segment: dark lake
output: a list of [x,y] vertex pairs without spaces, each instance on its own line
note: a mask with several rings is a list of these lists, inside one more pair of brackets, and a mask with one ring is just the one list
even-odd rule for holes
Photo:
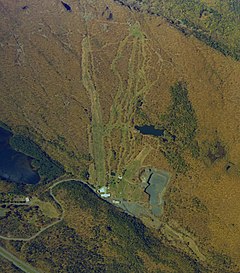
[[34,171],[31,165],[32,158],[27,156],[26,155],[16,151],[9,145],[9,140],[12,135],[12,133],[0,127],[0,178],[7,181],[12,182],[24,184],[35,184],[40,181],[40,177],[36,171]]
[[152,125],[144,125],[142,126],[135,126],[136,129],[140,131],[140,133],[147,135],[159,136],[163,136],[164,132],[164,130],[162,129],[157,129]]
[[71,6],[66,3],[62,1],[61,2],[62,4],[67,11],[71,12],[72,11]]

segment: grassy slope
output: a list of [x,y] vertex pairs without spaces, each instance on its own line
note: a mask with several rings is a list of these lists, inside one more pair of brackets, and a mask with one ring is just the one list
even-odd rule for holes
[[[149,138],[142,138],[134,132],[135,107],[138,100],[143,99],[143,111],[151,122],[155,123],[169,104],[169,88],[180,79],[186,80],[189,87],[189,96],[197,115],[200,129],[197,136],[201,141],[216,135],[216,130],[228,147],[229,159],[237,166],[240,161],[238,140],[239,110],[238,92],[239,66],[231,60],[222,56],[191,37],[185,37],[167,24],[159,17],[143,16],[109,1],[98,1],[89,7],[88,21],[90,32],[91,50],[96,76],[94,80],[97,87],[103,122],[105,126],[107,137],[106,161],[107,171],[124,169],[126,165],[130,167],[127,176],[132,177],[136,169],[130,164],[147,145],[154,147],[144,162],[145,165],[168,169],[170,168],[159,151],[156,142]],[[83,0],[77,7],[77,2],[72,2],[72,13],[63,12],[61,3],[52,6],[49,1],[32,1],[31,9],[21,12],[21,0],[13,4],[1,0],[1,24],[4,29],[1,37],[3,45],[0,49],[1,58],[3,62],[0,75],[2,82],[0,95],[3,107],[0,109],[2,120],[10,124],[16,131],[31,128],[38,143],[52,156],[77,175],[83,164],[89,163],[81,159],[89,153],[87,128],[92,114],[90,100],[82,81],[82,38],[85,34],[82,10]],[[237,253],[239,242],[227,223],[234,223],[238,229],[237,205],[240,199],[238,192],[239,187],[238,178],[228,176],[223,173],[226,162],[222,160],[218,170],[214,166],[206,167],[200,162],[193,162],[195,172],[189,177],[174,182],[168,205],[175,207],[175,214],[169,216],[169,220],[175,219],[182,227],[187,228],[193,233],[202,228],[202,233],[197,233],[200,239],[210,234],[214,238],[210,242],[219,252],[223,250],[233,256]],[[202,221],[201,214],[193,211],[190,218],[190,207],[186,199],[199,194],[213,215],[220,213],[220,217],[213,222]],[[220,202],[223,198],[223,194],[231,182],[232,191],[227,201],[235,213],[230,213],[227,205],[219,211]],[[106,9],[106,2],[113,13],[113,21],[106,20],[100,13]],[[222,186],[214,185],[214,195],[207,194],[212,192],[216,173]],[[44,6],[44,12],[39,12]],[[39,29],[40,24],[45,27]],[[146,90],[141,86],[147,86]]]
[[96,179],[95,183],[101,186],[105,185],[105,160],[104,156],[105,154],[104,150],[103,137],[103,124],[101,114],[101,109],[98,94],[94,82],[94,68],[92,60],[92,54],[90,40],[87,36],[82,42],[82,79],[84,87],[88,91],[91,102],[92,119],[91,126],[92,155],[93,155],[95,167],[95,174],[89,174],[94,175]]

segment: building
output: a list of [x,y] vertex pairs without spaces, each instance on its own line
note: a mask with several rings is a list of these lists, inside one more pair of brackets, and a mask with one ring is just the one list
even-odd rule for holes
[[109,198],[111,196],[110,193],[106,193],[99,195],[103,198]]
[[108,188],[105,186],[104,186],[100,188],[99,187],[98,192],[99,192],[101,197],[104,198],[109,198],[111,196],[110,193],[107,193]]
[[103,192],[103,194],[107,192],[107,187],[106,186],[102,186],[102,187],[98,189],[98,191],[101,195]]

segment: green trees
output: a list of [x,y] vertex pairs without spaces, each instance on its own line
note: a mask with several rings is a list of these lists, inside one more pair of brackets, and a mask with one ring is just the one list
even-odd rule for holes
[[63,166],[59,163],[53,160],[35,143],[30,139],[29,138],[22,135],[15,135],[10,138],[10,144],[14,149],[27,155],[33,158],[32,163],[33,166],[37,169],[39,174],[41,177],[42,181],[47,182],[52,180],[64,174],[64,170]]
[[[124,213],[117,208],[101,199],[85,185],[73,182],[68,182],[58,185],[55,190],[57,191],[63,188],[67,190],[69,198],[82,208],[86,208],[90,214],[94,215],[94,228],[98,230],[94,239],[95,245],[105,243],[109,249],[113,249],[118,257],[117,261],[110,259],[105,260],[106,272],[129,272],[147,272],[146,265],[141,258],[139,252],[145,253],[152,260],[157,264],[168,265],[175,272],[197,272],[196,268],[198,265],[193,263],[193,261],[177,251],[177,250],[164,245],[161,241],[152,234],[150,230],[143,225],[141,221]],[[107,228],[103,229],[104,224]]]
[[[165,134],[162,138],[161,144],[162,148],[162,151],[172,167],[178,172],[185,172],[187,169],[187,165],[183,157],[183,154],[185,150],[189,149],[194,157],[198,157],[199,153],[198,143],[195,139],[196,132],[197,128],[197,120],[195,112],[190,101],[188,97],[188,91],[185,83],[178,82],[170,89],[171,95],[171,103],[166,113],[160,117],[160,121],[161,127],[165,129]],[[164,137],[169,134],[172,137]]]
[[[80,272],[84,273],[93,272],[106,272],[103,257],[100,255],[97,244],[92,242],[88,242],[81,238],[76,232],[73,228],[67,226],[65,222],[61,222],[52,228],[48,233],[44,233],[43,235],[28,243],[26,250],[26,258],[28,262],[34,265],[38,263],[39,259],[45,261],[53,273],[63,273],[67,272],[72,273]],[[57,241],[57,247],[55,246]]]

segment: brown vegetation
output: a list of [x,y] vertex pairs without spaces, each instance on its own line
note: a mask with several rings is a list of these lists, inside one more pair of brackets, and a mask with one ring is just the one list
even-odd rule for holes
[[[0,110],[1,120],[6,123],[16,132],[30,136],[50,155],[76,176],[80,176],[80,171],[89,169],[91,184],[95,183],[96,156],[92,148],[92,127],[93,113],[90,96],[83,83],[82,50],[83,39],[88,37],[91,47],[88,51],[88,65],[91,69],[90,78],[85,75],[87,83],[92,82],[101,112],[101,132],[105,150],[104,163],[106,170],[104,174],[107,183],[111,172],[121,173],[145,148],[149,151],[141,165],[175,171],[161,152],[159,140],[150,136],[142,136],[134,129],[134,125],[147,123],[161,125],[160,116],[168,111],[171,103],[170,88],[180,81],[187,83],[188,97],[195,112],[197,120],[196,138],[201,154],[195,159],[189,151],[184,151],[183,157],[189,167],[185,175],[173,175],[166,199],[164,221],[169,223],[173,220],[196,239],[197,244],[208,258],[207,262],[212,263],[223,272],[229,270],[239,272],[240,219],[238,211],[240,198],[239,183],[240,154],[239,135],[240,107],[239,109],[240,63],[223,55],[191,36],[185,36],[160,17],[140,14],[111,1],[98,1],[92,5],[86,1],[71,3],[72,12],[65,11],[61,3],[48,1],[31,1],[31,6],[26,10],[21,9],[23,1],[6,1],[0,0],[0,19],[1,29],[0,59],[3,61],[0,69],[0,98],[2,106]],[[79,219],[75,224],[72,216],[81,213],[81,209],[75,209],[75,204],[68,205],[75,210],[66,219],[67,224],[76,230],[71,232],[85,235]],[[54,229],[51,233],[53,240],[68,233],[70,227],[62,226],[59,230]],[[228,161],[235,166],[235,172],[226,172]],[[214,149],[207,153],[206,143],[211,144]],[[33,250],[30,254],[34,262],[38,255]],[[45,250],[46,237],[43,244],[40,238],[38,242]],[[141,102],[140,112],[136,106],[140,98]],[[112,14],[104,12],[107,5]],[[88,223],[92,223],[91,215],[87,217]],[[103,265],[100,257],[96,265]],[[57,250],[53,259],[57,259],[59,254]],[[155,262],[151,262],[154,269]],[[143,255],[144,260],[149,260]]]

